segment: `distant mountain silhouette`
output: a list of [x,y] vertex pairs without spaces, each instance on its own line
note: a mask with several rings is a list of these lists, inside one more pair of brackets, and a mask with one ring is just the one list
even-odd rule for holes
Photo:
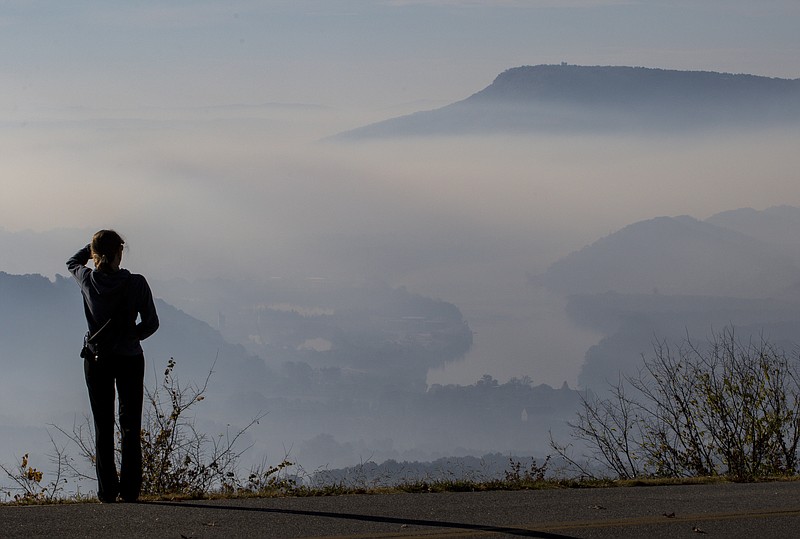
[[[177,363],[176,375],[185,381],[202,382],[214,363],[212,391],[220,395],[248,394],[314,395],[314,399],[327,395],[379,392],[386,384],[425,389],[425,377],[428,369],[462,357],[472,344],[472,334],[458,309],[452,304],[384,286],[345,288],[320,282],[294,290],[291,285],[262,290],[255,285],[221,281],[193,283],[177,280],[153,288],[168,291],[201,311],[221,315],[222,331],[160,299],[155,300],[161,323],[159,330],[142,344],[148,363],[148,376],[161,370],[172,357]],[[86,330],[79,288],[73,279],[57,275],[54,281],[40,275],[18,275],[0,272],[0,367],[6,379],[45,379],[53,386],[68,380],[67,388],[81,387],[83,371],[78,353]],[[327,305],[304,310],[299,305]],[[0,395],[5,386],[0,382]]]
[[745,234],[686,216],[676,217],[661,217],[632,224],[556,262],[543,274],[531,280],[566,294],[615,292],[632,293],[695,294],[750,298],[777,296],[800,281],[800,270],[790,255],[778,247]]
[[761,241],[775,245],[783,252],[800,262],[800,208],[784,205],[771,207],[761,211],[750,208],[743,208],[719,213],[707,219],[706,222],[745,234]]
[[542,275],[531,277],[531,281],[569,295],[567,314],[580,326],[602,332],[605,336],[587,351],[579,379],[581,387],[602,390],[621,373],[633,374],[642,366],[642,355],[651,356],[654,339],[665,339],[672,344],[678,344],[688,337],[701,344],[714,332],[730,326],[743,341],[764,339],[787,351],[796,350],[800,319],[800,208],[781,206],[761,211],[745,208],[720,213],[703,222],[687,216],[658,218],[634,223],[557,261]]
[[657,69],[638,67],[562,65],[519,66],[501,73],[491,85],[466,99],[438,109],[390,119],[346,132],[334,137],[339,140],[406,136],[477,134],[499,132],[601,132],[630,130],[665,131],[707,129],[726,127],[800,123],[800,79],[781,79],[742,74]]
[[629,294],[608,293],[602,294],[571,296],[568,308],[569,317],[582,326],[599,330],[605,335],[599,342],[587,350],[578,380],[581,387],[596,390],[606,388],[609,381],[618,381],[620,373],[635,374],[642,366],[642,356],[653,358],[654,340],[665,341],[675,348],[688,337],[697,345],[703,347],[714,332],[719,333],[725,328],[732,330],[741,342],[758,342],[764,340],[790,354],[797,350],[800,331],[800,302],[780,299],[748,299],[705,296],[668,296],[657,294]]
[[[4,394],[0,402],[9,405],[5,400],[18,392],[18,403],[25,395],[40,408],[48,403],[68,409],[73,404],[81,405],[85,400],[83,376],[83,360],[78,356],[86,328],[79,288],[71,278],[57,276],[54,282],[40,275],[16,275],[0,272],[0,369],[3,373],[0,390]],[[214,379],[211,389],[218,394],[235,391],[253,391],[264,387],[271,378],[262,360],[247,353],[243,347],[227,343],[215,329],[160,300],[155,301],[161,323],[160,330],[143,343],[147,364],[147,376],[161,372],[172,356],[177,362],[176,375],[184,382],[202,383],[216,359]]]

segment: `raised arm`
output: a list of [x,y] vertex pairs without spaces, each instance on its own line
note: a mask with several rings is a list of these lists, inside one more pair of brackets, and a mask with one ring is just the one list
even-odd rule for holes
[[83,280],[87,274],[91,272],[91,269],[86,267],[86,265],[91,258],[91,249],[90,245],[86,245],[70,258],[66,262],[67,267],[70,272],[79,282]]

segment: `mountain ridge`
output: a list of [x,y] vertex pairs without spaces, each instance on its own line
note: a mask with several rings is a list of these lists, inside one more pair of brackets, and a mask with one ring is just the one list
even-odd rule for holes
[[462,100],[440,108],[389,119],[341,133],[332,138],[339,140],[350,140],[412,136],[490,133],[616,132],[631,130],[654,130],[679,131],[740,126],[788,125],[800,122],[800,79],[785,79],[746,74],[735,74],[710,71],[685,71],[643,67],[555,65],[546,65],[512,67],[498,75],[490,85]]
[[673,217],[658,217],[633,223],[580,249],[569,254],[554,263],[542,274],[531,278],[531,282],[568,294],[594,294],[612,291],[626,293],[699,294],[735,297],[777,297],[800,281],[800,271],[796,257],[778,243],[768,242],[762,236],[748,234],[745,226],[734,229],[686,216]]
[[[600,98],[615,101],[637,97],[643,100],[671,95],[681,97],[677,90],[686,95],[691,91],[722,92],[734,92],[733,97],[750,97],[755,90],[770,92],[777,96],[783,94],[794,95],[800,88],[800,79],[789,79],[761,76],[743,73],[737,74],[709,71],[692,71],[643,67],[617,66],[538,65],[511,68],[498,75],[490,86],[472,95],[467,99],[501,98],[510,96],[529,99],[536,94],[513,94],[520,89],[534,89],[539,96],[555,99]],[[591,94],[583,91],[587,84],[593,84]]]
[[641,368],[642,356],[652,354],[654,340],[676,344],[688,338],[701,344],[712,334],[726,328],[745,341],[764,339],[783,350],[794,350],[800,325],[800,262],[800,207],[774,206],[763,210],[743,208],[718,213],[702,221],[689,216],[659,217],[632,223],[558,260],[543,274],[531,277],[532,284],[540,284],[568,296],[567,314],[578,326],[602,332],[603,338],[587,350],[578,380],[581,387],[601,391],[621,373],[632,374]]

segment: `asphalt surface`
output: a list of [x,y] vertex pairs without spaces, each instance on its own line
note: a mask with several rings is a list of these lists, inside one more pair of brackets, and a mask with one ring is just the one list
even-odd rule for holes
[[410,537],[534,537],[550,539],[576,538],[757,537],[800,537],[800,482],[777,482],[771,483],[641,487],[503,492],[361,495],[309,498],[247,499],[100,505],[95,503],[42,506],[0,506],[0,537],[143,537],[176,538],[300,537],[353,538]]

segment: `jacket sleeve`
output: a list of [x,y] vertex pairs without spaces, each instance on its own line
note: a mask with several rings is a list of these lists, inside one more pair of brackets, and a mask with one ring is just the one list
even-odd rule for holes
[[68,269],[75,279],[82,282],[92,270],[85,266],[91,258],[91,248],[88,244],[70,258],[67,260],[66,264]]
[[139,293],[139,314],[141,319],[136,328],[137,335],[139,340],[143,340],[155,333],[159,326],[159,321],[151,291],[149,286],[144,277],[141,277],[141,287]]

